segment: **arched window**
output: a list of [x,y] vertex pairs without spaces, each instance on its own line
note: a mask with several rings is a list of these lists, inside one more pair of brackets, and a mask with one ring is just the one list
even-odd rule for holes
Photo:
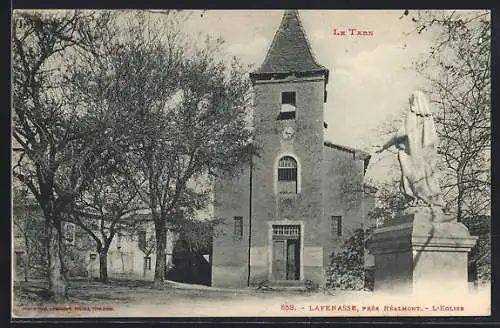
[[297,180],[298,176],[297,171],[297,161],[293,157],[289,156],[285,156],[279,159],[278,166],[278,176],[277,187],[278,193],[287,194],[293,193],[297,193]]

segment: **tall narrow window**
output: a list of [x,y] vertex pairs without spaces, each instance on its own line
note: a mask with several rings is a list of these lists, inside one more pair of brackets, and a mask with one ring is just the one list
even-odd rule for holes
[[289,156],[284,156],[279,160],[278,165],[278,179],[277,183],[278,189],[278,193],[284,194],[297,193],[297,162],[293,157]]
[[117,249],[120,250],[121,248],[122,235],[119,232],[117,235]]
[[295,119],[296,107],[296,93],[294,92],[282,92],[281,97],[281,109],[280,113],[278,117],[279,120],[284,120]]
[[340,216],[332,216],[331,219],[331,230],[332,236],[342,236],[342,217]]
[[147,256],[145,257],[144,258],[144,266],[145,270],[151,270],[151,257]]
[[235,239],[241,239],[243,235],[243,218],[240,216],[236,216],[238,217],[234,217],[234,235],[233,235]]

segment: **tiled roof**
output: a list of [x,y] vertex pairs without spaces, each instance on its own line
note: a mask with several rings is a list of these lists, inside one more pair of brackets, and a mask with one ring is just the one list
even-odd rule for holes
[[343,151],[353,154],[353,159],[356,160],[363,160],[364,162],[364,172],[365,174],[371,157],[369,153],[362,150],[342,145],[336,144],[333,143],[329,141],[325,141],[324,146],[331,148],[337,149]]
[[335,148],[344,151],[352,153],[354,155],[355,159],[359,159],[363,160],[368,159],[372,156],[370,154],[362,150],[343,145],[335,144],[329,141],[324,141],[324,145],[331,148]]
[[317,63],[312,53],[311,48],[299,18],[297,10],[286,10],[283,17],[280,25],[271,44],[264,61],[260,68],[253,72],[252,75],[258,74],[275,73],[304,72],[323,72],[328,79],[328,69]]

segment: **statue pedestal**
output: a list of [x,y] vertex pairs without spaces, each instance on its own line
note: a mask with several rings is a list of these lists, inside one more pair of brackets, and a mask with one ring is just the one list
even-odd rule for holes
[[395,219],[386,221],[382,226],[376,229],[367,243],[367,247],[374,256],[375,260],[375,277],[374,286],[375,292],[384,291],[393,293],[420,293],[428,295],[446,295],[467,293],[468,289],[467,277],[468,259],[468,253],[475,244],[478,237],[471,236],[465,226],[454,219],[445,215],[439,208],[409,208]]

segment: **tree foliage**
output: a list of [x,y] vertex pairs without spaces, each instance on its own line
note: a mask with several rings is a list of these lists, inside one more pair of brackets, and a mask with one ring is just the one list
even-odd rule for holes
[[[127,129],[129,150],[126,155],[128,167],[125,172],[141,199],[150,210],[155,227],[157,247],[156,253],[155,282],[163,281],[165,269],[165,233],[168,225],[182,225],[183,218],[190,218],[210,200],[212,178],[220,174],[235,173],[242,163],[250,159],[250,132],[246,124],[249,84],[240,66],[235,61],[229,67],[220,54],[220,40],[208,40],[202,48],[186,44],[176,21],[176,15],[165,17],[165,21],[171,29],[157,28],[146,19],[139,17],[132,31],[128,31],[129,37],[122,40],[118,51],[111,57],[115,64],[114,74],[125,80],[119,86],[122,97],[109,99],[110,103],[122,110],[122,123]],[[168,36],[162,40],[161,36],[164,31]]]
[[210,254],[214,237],[217,237],[217,233],[213,229],[220,224],[224,220],[220,219],[206,219],[204,220],[186,220],[180,229],[173,229],[173,231],[177,233],[177,239],[182,241],[183,247],[188,251],[193,253]]
[[133,137],[127,124],[121,101],[128,100],[121,87],[126,81],[115,73],[124,71],[115,67],[122,64],[116,57],[123,54],[121,41],[125,31],[121,30],[114,24],[107,26],[105,37],[109,42],[93,44],[93,51],[84,53],[79,58],[69,69],[68,80],[71,84],[71,97],[77,102],[80,112],[86,114],[83,118],[86,125],[94,127],[96,132],[82,137],[83,142],[89,145],[89,155],[99,160],[100,165],[86,168],[87,183],[77,198],[72,212],[67,221],[74,223],[89,235],[94,244],[100,260],[100,281],[107,282],[107,255],[110,245],[117,233],[122,233],[135,227],[133,213],[145,207],[140,201],[137,192],[124,171],[128,168],[127,156]]
[[56,299],[66,298],[67,283],[65,277],[66,271],[63,259],[63,247],[61,231],[61,218],[69,211],[76,196],[86,181],[82,168],[98,165],[94,158],[88,156],[79,138],[92,131],[90,127],[79,124],[80,116],[77,106],[67,97],[66,68],[73,57],[80,51],[91,51],[91,47],[110,19],[108,12],[96,13],[85,13],[77,11],[54,12],[20,11],[14,13],[14,20],[12,38],[12,76],[13,138],[19,152],[13,171],[14,177],[27,186],[38,202],[45,218],[45,241],[48,261],[49,295]]
[[327,270],[327,287],[329,288],[347,290],[360,290],[364,288],[365,282],[364,249],[365,251],[365,231],[362,229],[357,229],[344,243],[341,248],[337,253],[332,253],[330,259],[330,264]]
[[376,226],[380,226],[385,220],[389,220],[397,216],[405,207],[407,200],[402,192],[399,189],[400,180],[395,180],[393,181],[383,182],[377,184],[377,190],[375,194],[375,206],[369,210],[368,217]]
[[[251,156],[251,134],[247,124],[249,82],[237,60],[227,63],[221,50],[222,41],[209,39],[202,45],[189,42],[181,27],[186,15],[178,11],[166,11],[157,17],[140,12],[135,13],[75,12],[20,13],[23,20],[14,34],[14,95],[15,123],[14,138],[20,146],[19,169],[14,175],[27,185],[40,203],[50,229],[56,229],[46,239],[53,243],[55,253],[62,252],[62,221],[76,223],[95,241],[97,250],[104,256],[117,230],[130,222],[123,218],[141,206],[149,209],[156,233],[157,260],[154,280],[163,281],[165,250],[165,235],[167,227],[181,230],[185,220],[190,219],[209,202],[213,177],[223,174],[237,174],[238,170]],[[61,259],[59,267],[50,270],[60,273],[61,296],[65,294],[64,264]]]

